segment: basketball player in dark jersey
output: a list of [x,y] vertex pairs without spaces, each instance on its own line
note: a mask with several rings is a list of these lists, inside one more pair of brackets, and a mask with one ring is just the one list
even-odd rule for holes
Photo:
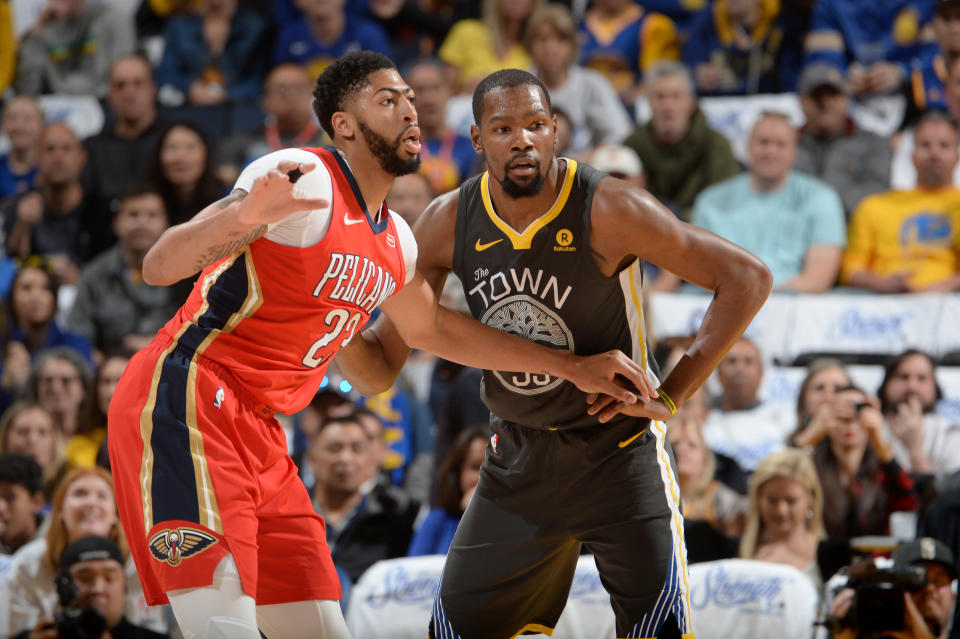
[[[491,411],[491,437],[479,484],[450,547],[430,625],[431,637],[505,639],[529,632],[551,632],[565,604],[582,544],[592,552],[615,613],[618,637],[692,637],[685,551],[678,485],[663,422],[709,375],[764,302],[771,287],[771,274],[758,258],[707,231],[683,223],[645,191],[572,160],[554,157],[556,123],[546,89],[533,75],[508,69],[486,77],[474,92],[472,137],[476,152],[486,157],[487,172],[433,201],[414,228],[420,249],[417,268],[437,291],[451,270],[462,280],[473,317],[489,325],[553,347],[585,354],[617,348],[634,358],[657,383],[643,334],[640,258],[646,259],[715,294],[693,345],[659,387],[659,396],[629,406],[606,399],[589,406],[587,395],[557,377],[485,370],[482,395]],[[338,361],[362,392],[373,392],[391,381],[407,351],[386,319],[347,347]],[[394,366],[371,367],[377,361]]]

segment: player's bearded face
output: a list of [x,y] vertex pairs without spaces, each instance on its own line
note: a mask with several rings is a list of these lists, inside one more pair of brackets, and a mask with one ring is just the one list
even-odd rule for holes
[[[541,171],[541,164],[539,159],[529,154],[521,153],[512,157],[504,164],[503,171],[504,178],[499,180],[505,194],[509,197],[516,199],[526,197],[533,197],[539,194],[545,182],[545,176]],[[511,171],[518,169],[533,170],[534,174],[532,178],[522,182],[513,180],[510,176]]]
[[406,127],[392,142],[369,127],[365,123],[358,119],[358,127],[372,153],[378,160],[384,171],[393,176],[400,176],[415,173],[420,167],[421,159],[419,154],[405,159],[400,154],[408,155],[406,151],[402,151],[403,139],[407,134],[410,127]]

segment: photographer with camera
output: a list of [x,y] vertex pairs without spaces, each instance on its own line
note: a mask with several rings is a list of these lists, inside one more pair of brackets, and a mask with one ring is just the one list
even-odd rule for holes
[[56,582],[61,611],[52,619],[43,619],[31,630],[20,633],[15,639],[160,639],[167,636],[129,623],[124,616],[126,601],[126,579],[123,556],[118,546],[108,538],[99,536],[88,536],[71,543],[64,549]]
[[849,584],[837,594],[830,605],[830,620],[834,628],[831,636],[837,639],[947,639],[949,628],[949,622],[956,600],[952,585],[958,574],[953,554],[945,544],[932,538],[926,537],[900,544],[894,555],[892,568],[877,568],[872,560],[851,566]]

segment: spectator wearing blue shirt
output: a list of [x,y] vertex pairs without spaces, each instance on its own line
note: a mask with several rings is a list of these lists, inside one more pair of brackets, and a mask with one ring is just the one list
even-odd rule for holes
[[924,47],[924,51],[911,63],[910,82],[907,92],[908,104],[904,120],[904,124],[912,124],[920,114],[929,109],[948,110],[945,87],[950,67],[960,58],[960,0],[938,0],[931,25],[936,40]]
[[806,57],[804,65],[819,62],[831,64],[844,72],[852,94],[884,94],[898,91],[908,74],[911,60],[921,52],[921,29],[931,18],[933,3],[914,0],[893,0],[879,4],[873,0],[821,0],[815,6],[805,43]]
[[802,57],[798,38],[788,35],[781,16],[779,0],[716,0],[708,10],[700,12],[693,20],[690,37],[684,47],[684,63],[693,70],[698,92],[703,95],[774,93],[793,91]]
[[160,86],[161,102],[175,106],[185,98],[189,104],[200,106],[220,104],[229,101],[253,101],[259,96],[268,61],[265,37],[265,25],[255,12],[238,6],[236,0],[205,0],[199,13],[183,14],[170,18],[164,30],[165,47],[162,59],[157,71],[157,82]]
[[3,111],[1,129],[10,141],[10,149],[7,154],[0,155],[0,201],[10,197],[19,195],[33,189],[38,170],[36,163],[36,148],[44,123],[44,115],[38,104],[32,97],[24,95],[11,99]]
[[474,426],[460,433],[451,449],[438,468],[434,490],[438,507],[431,509],[421,525],[414,533],[407,556],[446,554],[461,518],[472,497],[479,479],[480,468],[485,458],[486,447],[490,432],[486,426]]
[[282,27],[275,46],[273,64],[292,62],[306,66],[312,77],[316,77],[331,63],[340,56],[359,50],[369,50],[391,56],[388,34],[378,24],[346,11],[344,7],[346,0],[297,0],[296,4],[304,12],[304,17]]

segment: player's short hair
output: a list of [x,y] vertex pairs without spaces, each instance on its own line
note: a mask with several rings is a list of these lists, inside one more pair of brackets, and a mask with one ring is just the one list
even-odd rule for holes
[[507,89],[525,86],[535,86],[539,88],[546,104],[548,112],[552,115],[552,107],[549,92],[541,80],[534,75],[526,71],[517,69],[504,69],[493,73],[484,78],[475,89],[472,100],[472,107],[476,125],[480,125],[482,117],[483,103],[486,94],[494,90]]
[[14,485],[22,486],[32,495],[43,492],[43,470],[33,458],[23,454],[15,453],[0,454],[0,481],[6,481]]
[[347,101],[368,84],[368,78],[371,73],[384,69],[396,69],[396,65],[387,56],[371,51],[361,51],[342,56],[327,67],[318,77],[313,92],[314,99],[313,106],[320,124],[330,137],[334,137],[332,118],[333,114],[343,110]]

